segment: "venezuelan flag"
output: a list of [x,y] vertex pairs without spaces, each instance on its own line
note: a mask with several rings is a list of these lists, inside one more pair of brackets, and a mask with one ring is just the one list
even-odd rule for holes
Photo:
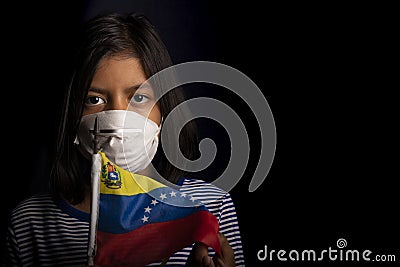
[[220,246],[217,235],[219,230],[218,220],[202,203],[198,202],[192,197],[145,176],[130,173],[111,162],[104,153],[100,152],[102,159],[102,167],[100,181],[100,197],[98,227],[96,236],[97,248],[95,259],[95,264],[101,266],[143,266],[150,263],[159,261],[169,256],[183,248],[197,241],[202,242],[211,247],[219,254]]

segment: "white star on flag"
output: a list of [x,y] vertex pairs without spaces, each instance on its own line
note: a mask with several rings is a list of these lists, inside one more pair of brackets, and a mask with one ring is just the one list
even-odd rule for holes
[[152,210],[148,205],[145,209],[145,212],[150,213],[151,209]]
[[172,197],[176,197],[176,192],[172,191],[170,193],[171,198]]
[[144,217],[140,219],[143,221],[143,223],[148,222],[149,217],[148,217],[144,215]]
[[163,200],[167,198],[166,194],[164,193],[163,192],[160,196],[161,199]]
[[155,206],[157,203],[158,205],[158,201],[154,199],[151,201],[151,204]]
[[181,193],[180,196],[185,198],[186,197],[186,193]]

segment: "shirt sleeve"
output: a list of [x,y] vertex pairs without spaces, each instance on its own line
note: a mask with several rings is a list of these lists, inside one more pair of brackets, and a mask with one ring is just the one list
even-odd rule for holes
[[15,235],[13,229],[9,226],[8,229],[6,233],[5,245],[4,254],[2,260],[2,266],[22,266],[19,262],[19,250]]
[[225,235],[230,245],[233,249],[235,255],[236,267],[243,267],[245,266],[243,249],[241,237],[238,220],[235,206],[233,200],[228,192],[224,197],[221,204],[219,212],[219,218],[220,232]]

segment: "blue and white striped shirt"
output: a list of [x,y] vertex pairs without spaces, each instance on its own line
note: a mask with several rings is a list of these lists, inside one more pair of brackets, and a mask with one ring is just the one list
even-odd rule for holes
[[[14,208],[11,215],[7,238],[7,253],[4,259],[6,262],[5,266],[80,266],[87,265],[87,248],[89,232],[89,214],[76,209],[59,198],[55,198],[48,194],[38,194],[27,199]],[[188,194],[201,201],[218,219],[221,233],[225,235],[234,251],[236,266],[245,266],[241,238],[235,206],[229,194],[209,183],[200,180],[184,178],[181,182],[181,191]],[[191,245],[172,255],[165,266],[184,266],[191,250]],[[159,266],[162,262],[157,262],[147,266]],[[216,253],[210,248],[210,257]]]

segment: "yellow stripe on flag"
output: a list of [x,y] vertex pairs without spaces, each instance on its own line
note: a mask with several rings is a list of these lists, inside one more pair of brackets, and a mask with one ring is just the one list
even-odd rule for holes
[[103,152],[99,152],[102,158],[102,167],[100,177],[100,194],[109,194],[130,196],[143,193],[146,193],[157,188],[165,187],[165,185],[146,176],[136,174],[129,172],[110,161]]

